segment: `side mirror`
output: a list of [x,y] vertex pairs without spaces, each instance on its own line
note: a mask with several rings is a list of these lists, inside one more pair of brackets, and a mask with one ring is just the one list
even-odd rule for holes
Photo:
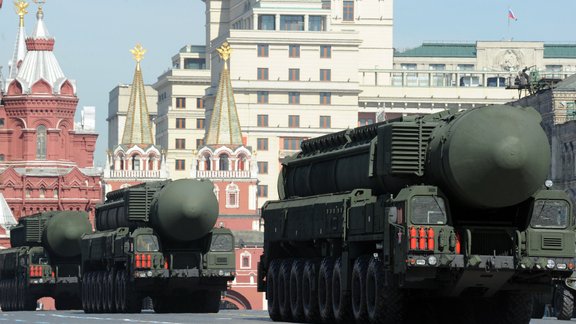
[[389,224],[396,224],[398,221],[398,212],[397,207],[389,207],[385,209],[386,215],[387,215]]

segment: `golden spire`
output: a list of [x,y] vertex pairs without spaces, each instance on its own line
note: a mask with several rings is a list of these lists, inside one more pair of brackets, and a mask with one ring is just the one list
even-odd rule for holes
[[17,0],[19,1],[14,1],[15,9],[16,12],[20,19],[19,27],[24,27],[24,16],[29,12],[26,10],[29,5],[28,3],[23,0]]
[[216,49],[218,52],[221,58],[224,62],[224,68],[227,69],[227,62],[229,59],[231,55],[232,50],[228,42],[224,42],[221,47]]
[[141,44],[138,43],[134,48],[129,51],[134,55],[134,59],[137,63],[137,70],[140,70],[140,63],[142,60],[147,50],[143,48]]

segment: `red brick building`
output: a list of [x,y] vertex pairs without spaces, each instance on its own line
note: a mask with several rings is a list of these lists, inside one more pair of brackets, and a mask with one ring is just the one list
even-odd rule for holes
[[17,43],[5,85],[0,92],[0,192],[4,197],[13,215],[17,218],[39,212],[53,210],[86,210],[93,217],[95,204],[101,201],[102,194],[101,179],[101,170],[94,167],[93,156],[97,135],[94,130],[75,126],[74,119],[78,102],[76,94],[76,84],[64,74],[53,52],[55,40],[49,33],[44,22],[44,14],[40,6],[37,15],[37,23],[32,36],[25,38],[23,18],[24,13],[20,13],[20,26]]
[[[236,243],[236,277],[226,295],[225,300],[228,308],[263,310],[265,304],[263,294],[257,292],[256,285],[257,266],[262,252],[263,233],[261,229],[257,206],[257,177],[258,173],[257,164],[251,148],[244,145],[228,69],[226,61],[218,85],[217,92],[211,112],[211,116],[204,142],[205,146],[200,148],[193,158],[192,178],[201,178],[210,179],[215,185],[214,191],[219,201],[220,215],[216,225],[229,228],[234,232]],[[223,59],[227,61],[229,54],[229,47],[222,46],[219,50]]]

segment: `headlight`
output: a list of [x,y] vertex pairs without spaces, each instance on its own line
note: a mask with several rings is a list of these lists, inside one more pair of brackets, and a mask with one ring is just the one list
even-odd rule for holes
[[153,271],[148,271],[147,274],[148,277],[151,277],[153,273],[151,272]]
[[546,267],[549,269],[553,269],[555,266],[556,265],[554,260],[550,259],[547,262]]
[[219,270],[218,274],[220,275],[218,276],[223,276],[224,275],[224,271],[223,270]]
[[437,263],[437,258],[434,256],[429,256],[428,261],[428,262],[431,266],[435,266]]

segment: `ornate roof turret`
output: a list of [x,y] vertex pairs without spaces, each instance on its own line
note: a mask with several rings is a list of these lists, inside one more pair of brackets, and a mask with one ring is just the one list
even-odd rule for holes
[[224,62],[224,68],[221,74],[216,97],[206,137],[205,143],[210,146],[217,145],[243,145],[241,128],[235,103],[233,90],[227,65],[232,50],[226,41],[217,51]]
[[14,2],[16,12],[19,17],[19,24],[14,51],[11,60],[8,65],[8,71],[7,80],[6,84],[8,84],[17,77],[19,69],[25,57],[26,53],[26,44],[25,42],[26,34],[24,26],[24,16],[28,13],[27,9],[29,4],[23,0],[19,0],[21,1]]
[[146,51],[139,43],[131,51],[137,63],[133,80],[126,121],[121,144],[129,145],[134,144],[140,144],[153,145],[154,143],[147,104],[144,84],[140,64]]
[[[59,94],[62,87],[66,81],[71,81],[66,78],[58,62],[52,51],[55,43],[54,38],[50,36],[43,20],[44,16],[42,7],[44,0],[33,0],[38,4],[37,23],[32,36],[26,39],[26,46],[28,51],[21,66],[16,79],[21,85],[23,94],[32,94],[32,87],[38,83],[44,83],[39,87],[39,91],[43,93],[49,91],[53,94]],[[75,94],[74,82],[70,82],[73,86]]]

